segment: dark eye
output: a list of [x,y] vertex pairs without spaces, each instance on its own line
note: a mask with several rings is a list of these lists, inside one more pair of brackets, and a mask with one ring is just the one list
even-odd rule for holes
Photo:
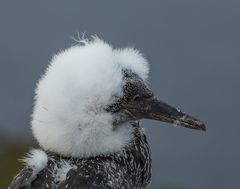
[[140,99],[140,95],[135,95],[132,99],[132,101],[138,101]]

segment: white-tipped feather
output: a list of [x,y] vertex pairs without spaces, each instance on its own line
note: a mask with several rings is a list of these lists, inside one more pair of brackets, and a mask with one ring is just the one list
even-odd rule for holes
[[70,163],[64,160],[61,160],[60,164],[58,166],[57,163],[54,172],[53,170],[54,179],[55,183],[60,183],[64,181],[65,180],[66,180],[67,173],[72,169],[75,170],[77,169],[77,166]]
[[131,48],[121,49],[113,49],[110,45],[95,36],[92,40],[85,40],[85,42],[69,48],[54,56],[45,73],[40,80],[37,86],[35,100],[35,105],[32,117],[32,127],[33,133],[40,145],[46,150],[52,151],[62,155],[78,157],[84,157],[110,153],[122,150],[131,139],[131,127],[124,125],[113,130],[112,120],[114,119],[112,114],[105,111],[104,108],[114,102],[114,97],[122,97],[122,88],[124,84],[122,69],[129,69],[140,76],[143,80],[147,80],[149,69],[148,64],[145,58],[136,50]]
[[21,160],[26,166],[31,167],[31,168],[36,170],[38,172],[42,170],[42,169],[46,167],[48,161],[48,157],[46,153],[42,150],[38,149],[33,149],[22,159]]
[[48,160],[48,156],[47,155],[43,150],[37,149],[33,149],[22,159],[20,159],[25,165],[26,166],[32,169],[32,174],[29,180],[29,182],[30,182],[36,178],[37,174],[41,171],[46,167],[47,167]]

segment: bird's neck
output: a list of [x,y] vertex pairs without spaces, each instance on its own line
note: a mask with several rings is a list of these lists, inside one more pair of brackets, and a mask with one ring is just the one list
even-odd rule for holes
[[48,151],[64,156],[69,156],[79,158],[94,157],[100,155],[107,155],[124,150],[125,147],[131,142],[134,137],[134,132],[135,128],[130,124],[126,124],[116,127],[110,124],[106,123],[100,123],[97,125],[87,126],[82,128],[74,127],[57,127],[53,126],[46,128],[44,132],[42,127],[41,133],[37,135],[37,139],[40,145],[44,150]]

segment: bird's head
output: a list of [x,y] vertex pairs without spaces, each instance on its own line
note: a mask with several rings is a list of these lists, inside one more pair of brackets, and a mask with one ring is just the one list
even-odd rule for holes
[[133,129],[129,122],[146,118],[175,124],[190,128],[201,130],[205,130],[204,123],[157,99],[149,88],[147,84],[149,69],[147,61],[140,52],[132,48],[116,49],[97,37],[89,41],[85,40],[80,44],[71,47],[54,56],[44,74],[41,78],[36,89],[35,104],[32,116],[32,127],[33,133],[38,142],[44,149],[66,156],[81,157],[85,157],[108,154],[123,150],[129,143],[132,139],[132,135]]

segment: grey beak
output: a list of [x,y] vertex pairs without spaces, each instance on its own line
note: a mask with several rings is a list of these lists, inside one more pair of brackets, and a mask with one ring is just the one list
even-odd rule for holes
[[152,99],[149,99],[147,105],[146,103],[145,112],[143,112],[144,116],[144,118],[156,120],[168,123],[172,123],[172,124],[181,126],[193,129],[199,130],[206,131],[206,127],[204,124],[204,123],[197,119],[192,116],[186,114],[182,112],[176,108],[169,105],[155,98],[151,98]]
[[194,117],[182,112],[178,109],[167,104],[161,101],[154,97],[149,97],[151,98],[141,98],[138,102],[130,103],[124,106],[124,110],[134,119],[143,119],[143,118],[155,120],[173,124],[176,125],[182,126],[188,128],[199,130],[206,131],[206,127],[204,123]]

